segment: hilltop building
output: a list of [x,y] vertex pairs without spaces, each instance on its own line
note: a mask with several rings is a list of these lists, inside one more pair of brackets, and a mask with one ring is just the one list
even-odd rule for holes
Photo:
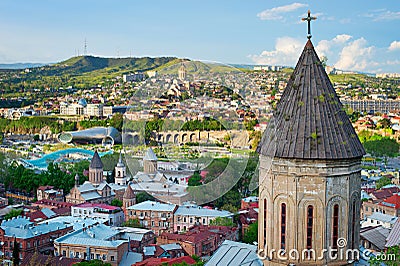
[[[353,127],[346,114],[317,54],[311,41],[311,33],[279,103],[257,149],[260,155],[259,188],[259,223],[258,240],[259,250],[263,249],[265,257],[264,265],[328,265],[347,265],[346,256],[335,258],[321,250],[338,249],[358,249],[360,237],[360,199],[361,159],[365,153]],[[287,251],[281,255],[288,259],[282,260],[275,254],[270,256],[271,249]],[[288,252],[294,249],[299,251],[299,256],[289,257]],[[314,19],[309,16],[306,20]],[[346,239],[345,243],[339,240]],[[317,258],[324,254],[322,259]]]
[[180,67],[178,71],[178,75],[180,80],[183,81],[186,79],[186,75],[187,73],[186,68],[183,62],[182,62]]

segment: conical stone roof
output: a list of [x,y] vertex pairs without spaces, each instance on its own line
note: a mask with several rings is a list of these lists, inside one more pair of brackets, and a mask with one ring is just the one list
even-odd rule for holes
[[260,154],[271,157],[302,159],[342,159],[359,158],[363,156],[365,152],[349,119],[345,112],[324,68],[315,51],[312,42],[308,40],[279,102],[273,117],[270,121],[257,149]]
[[131,199],[135,198],[135,194],[130,184],[128,184],[123,196],[124,199]]
[[143,158],[143,160],[150,161],[157,161],[158,159],[152,148],[150,147],[146,152]]
[[97,151],[98,150],[96,150],[91,161],[89,168],[92,169],[103,169],[103,164]]

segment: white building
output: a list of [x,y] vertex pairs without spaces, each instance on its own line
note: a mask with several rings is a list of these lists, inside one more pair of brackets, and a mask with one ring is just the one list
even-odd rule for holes
[[100,117],[104,116],[103,115],[103,105],[101,104],[87,104],[85,111],[85,114],[89,116]]
[[191,227],[195,225],[210,225],[211,221],[215,220],[218,217],[224,217],[232,219],[233,217],[233,213],[227,211],[204,208],[196,205],[187,204],[179,207],[174,214],[174,230],[179,232],[186,231]]
[[74,217],[93,218],[103,220],[110,226],[121,226],[124,221],[124,214],[121,208],[105,204],[87,203],[81,203],[83,204],[76,205],[71,207],[71,215]]
[[363,223],[362,221],[362,228],[370,226],[382,226],[389,229],[392,228],[396,221],[397,221],[398,217],[378,212],[373,212],[372,215],[366,217],[366,219]]

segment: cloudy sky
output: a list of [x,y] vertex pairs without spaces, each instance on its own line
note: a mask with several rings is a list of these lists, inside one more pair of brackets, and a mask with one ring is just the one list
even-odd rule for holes
[[87,54],[112,57],[137,56],[173,56],[216,61],[226,63],[236,63],[282,65],[294,66],[306,41],[307,27],[301,20],[310,8],[313,15],[319,17],[312,25],[312,40],[320,56],[326,56],[329,64],[341,69],[376,73],[385,72],[400,72],[400,6],[397,0],[310,1],[214,0],[149,0],[145,1],[125,0],[0,0],[0,63],[31,62],[57,62],[84,52],[85,38],[87,42]]

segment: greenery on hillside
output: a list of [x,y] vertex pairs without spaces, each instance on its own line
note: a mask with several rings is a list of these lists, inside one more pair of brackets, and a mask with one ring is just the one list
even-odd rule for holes
[[400,144],[396,140],[389,137],[379,135],[375,133],[368,131],[361,131],[358,135],[360,140],[362,143],[366,151],[374,156],[383,157],[393,157],[398,156],[399,152]]
[[[114,83],[116,77],[133,72],[140,71],[146,71],[154,69],[175,59],[172,57],[162,57],[152,58],[148,57],[138,58],[105,58],[90,56],[74,57],[54,65],[32,68],[30,72],[21,72],[21,70],[14,70],[0,71],[0,76],[2,79],[0,82],[0,90],[4,96],[51,96],[51,90],[55,90],[61,87],[84,88],[110,85]],[[37,93],[32,93],[34,89]]]

